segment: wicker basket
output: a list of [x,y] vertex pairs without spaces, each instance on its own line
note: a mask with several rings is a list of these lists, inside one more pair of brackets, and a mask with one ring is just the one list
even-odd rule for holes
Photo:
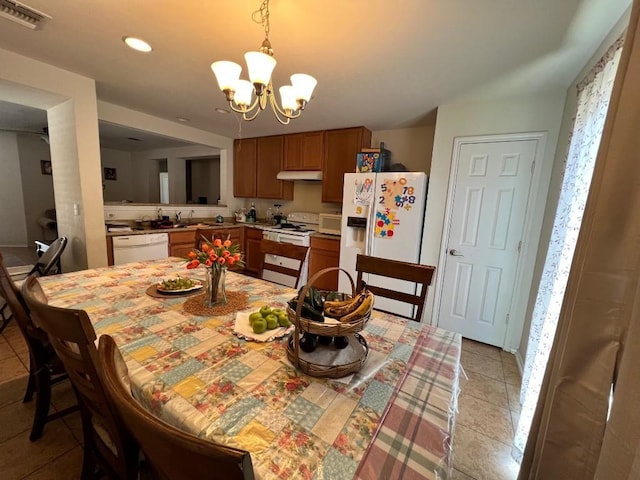
[[[357,333],[363,329],[370,317],[370,312],[363,317],[351,322],[342,322],[327,318],[325,322],[314,321],[301,316],[302,305],[309,289],[318,278],[337,269],[347,275],[351,285],[351,294],[340,293],[343,299],[352,298],[356,293],[356,288],[352,277],[346,270],[334,267],[321,270],[312,276],[308,283],[301,289],[298,298],[296,311],[287,306],[288,317],[296,328],[289,337],[287,355],[290,361],[298,368],[311,376],[337,378],[342,377],[360,370],[366,360],[368,353],[368,346],[366,340]],[[314,352],[309,353],[300,351],[299,341],[301,336],[304,332],[324,336],[345,336],[349,338],[349,347],[343,353],[339,353],[335,347],[319,345]],[[330,349],[335,350],[338,363],[325,361],[327,357],[332,357]],[[324,362],[320,357],[325,358]]]

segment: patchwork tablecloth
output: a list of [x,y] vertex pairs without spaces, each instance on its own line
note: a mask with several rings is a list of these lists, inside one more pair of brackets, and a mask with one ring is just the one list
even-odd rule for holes
[[[184,297],[153,298],[144,293],[149,285],[177,274],[204,279],[201,269],[186,271],[184,262],[176,258],[82,271],[39,279],[52,305],[87,310],[98,334],[111,334],[127,359],[135,396],[150,410],[168,422],[201,437],[250,451],[257,478],[352,479],[448,478],[451,439],[457,396],[461,336],[450,332],[374,311],[363,333],[369,345],[369,356],[362,370],[348,379],[333,380],[310,377],[296,370],[286,358],[286,338],[266,343],[251,342],[233,336],[234,314],[216,318],[192,315],[183,311]],[[226,289],[247,292],[251,309],[267,304],[284,308],[297,291],[229,271]]]

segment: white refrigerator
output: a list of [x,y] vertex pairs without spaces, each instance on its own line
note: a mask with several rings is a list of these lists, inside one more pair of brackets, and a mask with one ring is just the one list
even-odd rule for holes
[[[357,277],[356,264],[356,254],[361,254],[414,263],[419,263],[428,180],[426,174],[421,172],[382,172],[378,173],[346,173],[344,178],[340,258],[340,267],[348,272],[355,282]],[[412,294],[416,293],[416,283],[365,274],[362,278],[366,283]],[[374,308],[406,316],[411,316],[415,307],[393,300],[377,297]],[[350,284],[344,273],[339,273],[339,292],[351,292]]]

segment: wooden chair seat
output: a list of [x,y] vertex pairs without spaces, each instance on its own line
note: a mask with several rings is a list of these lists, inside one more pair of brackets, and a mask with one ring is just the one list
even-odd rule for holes
[[30,438],[31,442],[41,438],[46,423],[78,410],[77,405],[49,414],[51,399],[51,387],[56,384],[68,378],[63,365],[53,349],[45,332],[34,324],[21,294],[5,268],[2,255],[0,253],[0,294],[6,303],[7,308],[16,322],[24,338],[29,350],[29,375],[23,403],[31,401],[36,393],[36,404]]
[[[430,286],[436,267],[426,265],[404,262],[358,254],[356,259],[357,285],[359,289],[363,287],[363,274],[366,273],[413,282],[417,284],[417,294],[395,291],[384,287],[367,284],[367,288],[375,295],[410,304],[415,306],[414,315],[408,318],[417,321],[421,321],[425,301],[429,284]],[[398,312],[390,312],[396,314]]]
[[[293,287],[298,288],[303,265],[306,258],[309,247],[277,242],[263,238],[260,244],[260,248],[262,255],[260,269],[260,277],[264,279],[264,275],[265,271],[271,271],[290,277],[294,280]],[[290,268],[279,264],[273,263],[267,261],[269,255],[289,258],[297,262],[297,268]]]
[[65,368],[70,379],[79,402],[83,433],[84,456],[81,479],[92,478],[97,466],[104,468],[110,477],[125,480],[138,478],[138,446],[123,424],[117,412],[107,396],[97,365],[96,335],[87,313],[83,310],[68,309],[50,306],[35,276],[31,274],[22,285],[22,294],[34,320],[47,333],[52,346]]
[[249,480],[254,478],[254,474],[250,454],[243,450],[223,446],[187,433],[167,423],[151,414],[132,396],[126,364],[112,337],[105,334],[100,337],[98,354],[102,377],[108,394],[124,422],[137,440],[153,472],[158,478],[188,480],[211,479]]

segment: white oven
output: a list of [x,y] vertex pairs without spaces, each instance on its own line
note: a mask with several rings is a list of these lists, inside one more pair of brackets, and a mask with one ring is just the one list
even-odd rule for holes
[[[281,228],[267,228],[263,230],[263,238],[279,242],[310,247],[310,235],[317,230],[318,222],[318,215],[309,213],[300,213],[292,212],[287,217],[289,228]],[[277,272],[266,270],[263,275],[264,279],[288,286],[293,287],[295,279]],[[288,268],[297,269],[299,261],[276,255],[266,255],[265,262],[282,266]],[[308,279],[308,268],[309,252],[303,264],[298,285],[299,288],[306,284]]]

